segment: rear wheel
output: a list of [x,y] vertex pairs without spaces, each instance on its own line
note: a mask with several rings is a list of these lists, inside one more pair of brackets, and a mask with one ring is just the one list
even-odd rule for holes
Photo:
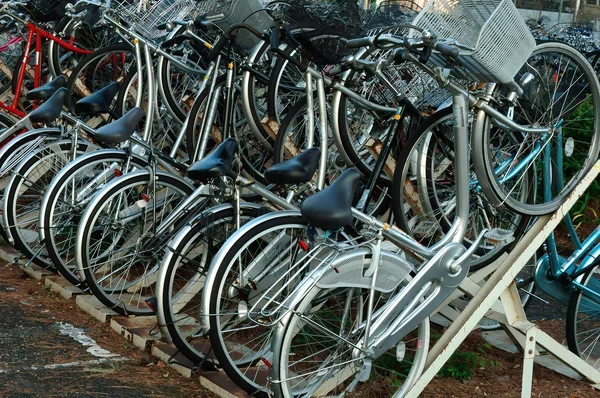
[[126,165],[129,161],[129,166],[138,169],[147,166],[147,161],[122,151],[108,149],[97,151],[83,156],[68,164],[53,180],[43,198],[40,211],[40,226],[47,253],[53,264],[63,277],[75,285],[79,285],[82,281],[76,270],[76,264],[74,256],[76,231],[86,206],[96,193],[100,191],[106,184],[114,180],[123,173],[127,172]]
[[[159,273],[157,285],[158,315],[168,334],[177,349],[193,362],[199,363],[204,360],[210,347],[207,337],[201,333],[200,310],[201,297],[204,293],[205,278],[214,256],[220,248],[236,229],[233,208],[228,205],[222,205],[203,212],[180,231],[166,248]],[[240,222],[244,223],[266,212],[266,209],[242,205],[240,212]]]
[[155,285],[158,268],[162,255],[164,236],[156,237],[153,233],[155,228],[187,197],[193,192],[193,188],[181,179],[158,171],[151,186],[149,171],[139,171],[126,174],[109,184],[89,203],[78,227],[75,254],[78,270],[83,272],[88,287],[103,304],[123,315],[149,315],[153,311],[146,305],[145,300],[155,296]]

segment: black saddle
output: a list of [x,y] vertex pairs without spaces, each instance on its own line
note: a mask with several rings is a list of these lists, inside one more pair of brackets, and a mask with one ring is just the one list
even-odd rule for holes
[[107,113],[109,112],[112,101],[121,88],[121,84],[117,82],[114,82],[86,97],[76,102],[75,108],[77,113]]
[[44,100],[49,98],[59,89],[65,86],[66,82],[66,78],[61,75],[47,83],[37,88],[30,90],[25,97],[29,100]]
[[221,143],[214,151],[202,159],[196,162],[188,168],[187,175],[194,180],[203,181],[223,176],[230,172],[233,166],[233,161],[238,150],[238,142],[232,138],[228,138]]
[[124,142],[134,133],[138,124],[144,115],[144,111],[140,107],[135,107],[122,116],[122,117],[111,123],[101,127],[96,132],[95,136],[100,142],[111,144],[116,144]]
[[314,147],[303,152],[299,155],[293,158],[274,165],[270,167],[266,170],[264,175],[267,182],[273,184],[298,184],[310,181],[314,175],[318,166],[321,153],[319,149]]
[[29,113],[29,118],[32,123],[47,123],[53,121],[59,117],[61,113],[62,109],[67,97],[67,88],[59,88],[51,97],[36,109]]
[[337,230],[351,223],[353,219],[351,209],[354,194],[360,178],[360,174],[356,169],[352,168],[346,170],[327,188],[315,194],[310,196],[301,204],[300,209],[302,216],[310,225],[327,230]]

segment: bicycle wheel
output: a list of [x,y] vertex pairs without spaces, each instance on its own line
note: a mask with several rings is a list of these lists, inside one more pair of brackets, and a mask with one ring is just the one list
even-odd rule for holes
[[[453,131],[453,122],[452,109],[447,108],[437,112],[421,124],[411,135],[398,159],[392,187],[392,209],[395,220],[399,227],[425,246],[431,246],[439,241],[451,229],[455,214],[455,185]],[[490,229],[499,228],[507,231],[511,231],[516,242],[524,231],[529,221],[527,217],[507,211],[500,211],[490,204],[477,185],[477,181],[472,181],[470,193],[470,209],[465,244],[469,245],[484,228]],[[471,260],[471,269],[475,271],[490,264],[513,246],[494,243],[484,241]],[[529,183],[533,185],[533,180],[528,176]],[[513,136],[513,142],[519,138]],[[527,194],[532,190],[527,190],[523,195]]]
[[[61,135],[61,131],[56,128],[46,128],[42,129],[38,129],[26,132],[11,140],[3,146],[0,152],[0,209],[3,208],[5,188],[12,175],[13,170],[28,156],[42,146],[50,142],[58,140]],[[0,216],[0,234],[5,241],[8,242],[8,236],[5,231],[3,218]],[[0,112],[0,119],[4,115]]]
[[[571,293],[567,313],[567,320],[566,329],[568,346],[570,350],[596,369],[600,369],[600,326],[600,301],[593,297],[592,293],[583,293],[579,288]],[[600,271],[597,265],[590,268],[583,276],[580,283],[597,295],[600,291]]]
[[[263,173],[273,163],[271,151],[265,150],[263,140],[259,140],[248,125],[246,116],[243,110],[240,94],[236,86],[233,95],[233,119],[229,134],[239,142],[244,144],[239,147],[239,155],[245,172],[258,182],[265,183]],[[195,153],[202,126],[208,105],[208,97],[210,90],[210,85],[199,95],[190,111],[190,116],[186,132],[186,141],[188,153],[191,159]],[[217,80],[215,91],[218,95],[217,104],[207,144],[206,155],[215,143],[220,143],[223,139],[223,128],[225,124],[225,106],[227,94],[225,86],[225,76],[220,76]]]
[[[208,340],[202,332],[202,325],[200,321],[200,305],[206,274],[215,254],[236,229],[233,207],[228,203],[204,211],[188,224],[174,237],[166,248],[157,279],[157,315],[163,338],[169,339],[191,362],[198,363],[204,361],[209,348]],[[240,220],[243,224],[268,211],[264,208],[241,203]]]
[[[360,396],[368,395],[368,385],[361,386],[356,383],[381,370],[387,375],[393,375],[395,384],[399,389],[394,396],[401,396],[409,390],[423,371],[429,347],[430,332],[428,318],[398,344],[398,349],[384,354],[373,362],[369,374],[362,374],[361,370],[369,367],[366,351],[360,349],[364,337],[364,325],[367,315],[366,309],[372,294],[369,290],[340,284],[337,288],[321,288],[317,285],[302,293],[304,297],[298,306],[292,309],[288,315],[276,325],[276,330],[271,349],[273,353],[272,372],[273,379],[271,385],[277,397],[343,396],[346,392],[353,392]],[[389,295],[376,292],[373,298],[374,311],[383,304]]]
[[[372,103],[389,107],[388,111],[373,111],[341,92],[335,94],[334,117],[337,121],[337,142],[346,159],[363,174],[370,175],[384,144],[389,142],[390,150],[386,163],[395,164],[406,140],[422,117],[421,113],[429,109],[425,104],[432,94],[438,97],[441,90],[431,82],[432,78],[425,79],[422,73],[411,63],[401,63],[386,68],[382,71],[390,83],[405,96],[406,102],[400,101],[396,94],[392,92],[383,84],[369,74],[359,71],[350,71],[343,84]],[[392,56],[389,51],[357,53],[358,57],[375,61],[382,56],[388,57]],[[390,186],[393,170],[386,169],[378,178],[378,182]],[[393,117],[400,106],[403,110],[402,118],[399,124]],[[389,141],[390,133],[394,137]]]
[[265,150],[272,150],[273,139],[263,125],[264,119],[268,119],[268,101],[269,79],[273,69],[274,55],[270,50],[270,43],[264,42],[260,42],[251,52],[252,59],[247,61],[250,63],[249,67],[243,70],[242,79],[240,84],[241,88],[242,102],[244,108],[244,112],[248,117],[250,128],[257,138],[262,144]]
[[[282,57],[278,57],[270,74],[267,92],[267,116],[271,119],[281,124],[286,117],[288,112],[293,105],[306,96],[306,75],[299,67]],[[300,51],[292,46],[287,46],[285,52],[289,57],[300,58]]]
[[[508,110],[514,113],[512,119],[517,123],[551,128],[550,133],[545,135],[522,133],[522,140],[511,146],[506,144],[506,130],[492,125],[491,118],[481,111],[476,114],[471,144],[474,151],[473,161],[480,184],[489,199],[497,206],[505,206],[520,214],[536,216],[551,213],[559,207],[597,160],[600,149],[600,114],[596,111],[600,105],[600,88],[596,74],[586,59],[572,47],[561,43],[552,42],[538,45],[514,80],[518,81],[527,73],[531,73],[534,78],[523,87],[524,93],[517,101],[516,105]],[[524,175],[532,172],[542,177],[544,184],[538,184],[537,191],[532,201],[524,202],[522,196]],[[549,183],[553,189],[553,196],[547,201],[542,191]],[[557,189],[558,180],[565,181],[563,188]],[[495,93],[500,100],[502,91],[502,87]]]
[[155,285],[158,268],[162,254],[163,245],[154,242],[162,242],[164,237],[156,237],[153,232],[163,219],[167,216],[188,196],[193,192],[193,188],[182,179],[162,172],[157,172],[151,182],[150,172],[146,170],[126,174],[110,183],[90,201],[81,219],[76,235],[75,255],[78,271],[84,275],[87,285],[95,296],[105,305],[123,315],[148,315],[153,312],[144,300],[155,296]]
[[73,141],[57,141],[47,145],[30,154],[15,170],[5,189],[5,194],[3,206],[3,217],[9,241],[29,259],[39,266],[48,267],[52,265],[45,250],[44,243],[40,240],[39,229],[40,206],[43,195],[54,176],[59,173],[61,169],[75,157],[97,149],[96,145],[85,142],[79,142],[75,148]]
[[[307,148],[308,137],[307,118],[307,103],[306,96],[288,109],[287,115],[280,127],[274,146],[273,157],[275,163],[283,162],[296,156]],[[332,139],[328,128],[327,157],[325,176],[325,185],[332,183],[347,166]],[[379,216],[384,214],[389,208],[390,203],[389,188],[383,184],[377,183],[374,188],[370,200],[362,210],[371,215]],[[321,148],[321,130],[318,109],[314,109],[315,114],[314,147]],[[363,202],[361,190],[355,199],[355,203]]]
[[[54,30],[60,39],[81,49],[92,51],[106,47],[108,45],[117,41],[119,36],[115,34],[113,26],[103,24],[93,25],[85,22],[77,21],[69,17],[63,17],[56,25]],[[47,48],[48,60],[51,75],[54,77],[61,75],[69,76],[70,74],[81,60],[86,57],[86,54],[79,54],[68,50],[53,40],[49,40]]]
[[124,151],[111,149],[104,149],[95,151],[77,158],[65,166],[53,179],[46,191],[41,201],[39,222],[40,238],[44,243],[48,256],[59,273],[72,284],[79,285],[83,283],[76,271],[76,265],[74,257],[75,243],[75,234],[85,207],[95,194],[111,181],[132,168],[139,169],[148,166],[147,161]]
[[266,396],[268,390],[267,369],[259,362],[270,348],[271,327],[259,325],[247,318],[247,311],[255,302],[296,260],[304,255],[303,245],[308,243],[307,224],[297,212],[283,211],[261,217],[247,224],[230,238],[213,260],[207,276],[202,305],[203,313],[209,313],[209,336],[214,356],[227,375],[240,387],[253,396]]
[[66,85],[68,92],[65,106],[73,111],[75,104],[80,99],[93,93],[111,83],[116,81],[122,83],[131,71],[137,68],[137,63],[134,50],[130,45],[123,43],[111,45],[96,51],[86,57],[77,64],[69,78]]
[[[193,74],[180,69],[177,65],[166,57],[160,56],[157,62],[157,68],[158,88],[167,108],[173,116],[183,123],[189,110],[192,106],[197,93],[203,80],[203,75],[199,74]],[[173,45],[169,48],[169,55],[187,65],[194,65],[195,69],[206,70],[209,64],[207,60],[209,50],[205,47],[198,48],[188,41],[184,41]],[[174,37],[185,32],[186,27],[181,26],[177,26],[174,33],[170,33],[169,37]]]

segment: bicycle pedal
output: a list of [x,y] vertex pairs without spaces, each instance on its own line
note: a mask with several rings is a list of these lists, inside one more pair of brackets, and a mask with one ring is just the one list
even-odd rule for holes
[[513,231],[508,230],[500,228],[495,228],[488,231],[485,235],[486,240],[490,243],[497,246],[503,246],[507,245],[511,243],[515,240]]
[[413,229],[413,234],[419,236],[426,238],[434,236],[439,227],[439,223],[435,221],[429,221],[423,220],[418,223]]

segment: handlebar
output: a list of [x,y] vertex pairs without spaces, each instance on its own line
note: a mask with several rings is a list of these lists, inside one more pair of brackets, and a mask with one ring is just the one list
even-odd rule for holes
[[423,39],[412,39],[386,34],[384,35],[358,38],[349,40],[347,42],[348,47],[353,48],[376,46],[382,48],[391,48],[399,46],[404,46],[407,48],[412,50],[427,47],[429,47],[439,52],[443,55],[449,57],[454,58],[458,56],[461,51],[455,45],[447,43],[443,41],[427,38],[426,40],[427,35],[423,34]]
[[230,39],[232,33],[237,30],[243,29],[255,36],[260,40],[265,39],[264,35],[256,29],[250,25],[243,23],[238,23],[230,26],[224,34],[219,38],[217,42],[212,49],[208,56],[208,61],[214,61],[221,52],[223,48],[227,43]]

